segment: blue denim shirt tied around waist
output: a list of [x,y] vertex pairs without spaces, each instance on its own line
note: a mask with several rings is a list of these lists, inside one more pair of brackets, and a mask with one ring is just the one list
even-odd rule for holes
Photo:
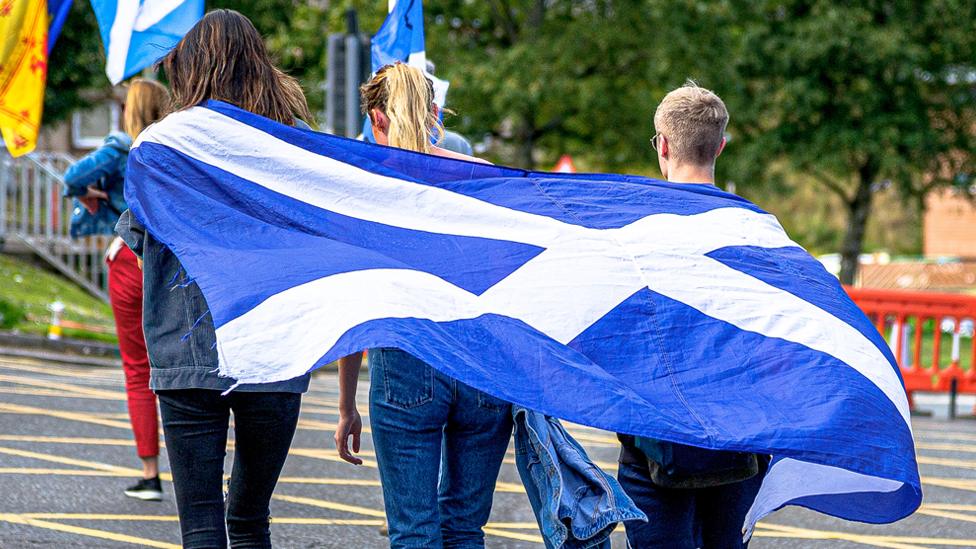
[[646,515],[640,511],[615,479],[604,472],[591,461],[582,447],[567,433],[558,420],[520,406],[513,406],[514,433],[517,467],[548,549],[610,549],[610,535],[619,522],[634,520],[647,521]]
[[[95,235],[113,235],[118,216],[128,208],[124,198],[124,185],[128,153],[133,140],[124,132],[114,132],[107,136],[101,146],[68,168],[64,175],[65,188],[63,193],[65,197],[74,197],[70,226],[70,235],[74,238]],[[108,200],[100,202],[100,206],[96,214],[91,214],[82,206],[77,197],[85,195],[89,186],[93,186],[108,194]]]
[[130,211],[125,211],[119,219],[116,232],[144,262],[143,313],[143,324],[150,364],[150,388],[155,391],[185,389],[233,390],[243,392],[280,392],[301,393],[307,391],[310,378],[309,373],[287,381],[264,384],[243,384],[235,386],[235,380],[217,375],[218,359],[215,330],[206,300],[197,285],[190,279],[177,258],[167,247],[155,239],[132,215]]

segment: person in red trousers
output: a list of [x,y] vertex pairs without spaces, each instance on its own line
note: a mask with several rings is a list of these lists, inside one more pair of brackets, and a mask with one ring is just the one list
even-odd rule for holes
[[[105,253],[108,266],[109,296],[114,316],[125,377],[129,415],[135,438],[137,453],[142,462],[143,479],[125,490],[125,495],[138,499],[158,501],[163,499],[158,467],[159,441],[156,397],[149,387],[150,368],[143,328],[143,277],[136,255],[117,237]],[[135,79],[129,85],[124,106],[124,133],[116,132],[109,135],[103,145],[69,168],[65,173],[66,195],[75,197],[76,202],[71,223],[71,235],[76,237],[113,233],[120,214],[127,209],[123,195],[128,150],[133,141],[144,128],[159,119],[169,111],[170,99],[166,88],[157,82],[143,79]]]

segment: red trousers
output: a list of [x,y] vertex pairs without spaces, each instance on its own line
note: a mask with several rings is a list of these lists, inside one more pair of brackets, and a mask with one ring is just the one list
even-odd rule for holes
[[149,387],[150,369],[143,328],[143,276],[135,255],[128,247],[123,245],[113,260],[108,260],[109,272],[109,296],[114,315],[125,376],[129,415],[136,443],[138,456],[142,458],[155,457],[159,454],[158,422],[156,397]]

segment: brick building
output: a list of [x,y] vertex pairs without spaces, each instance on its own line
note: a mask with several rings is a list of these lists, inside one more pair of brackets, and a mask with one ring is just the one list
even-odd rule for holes
[[923,221],[923,252],[926,257],[954,257],[965,259],[976,260],[976,200],[971,200],[957,192],[946,190],[930,193],[926,201],[926,211]]

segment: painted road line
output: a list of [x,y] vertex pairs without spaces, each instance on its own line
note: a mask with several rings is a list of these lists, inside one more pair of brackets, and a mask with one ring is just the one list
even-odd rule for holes
[[916,460],[919,464],[934,465],[948,467],[976,470],[976,461],[947,458],[937,458],[918,455],[920,456],[916,456]]
[[525,534],[517,532],[513,532],[501,529],[490,527],[486,525],[482,530],[487,535],[530,542],[534,542],[542,544],[544,541],[540,535],[536,534]]
[[0,374],[0,382],[4,382],[30,386],[46,389],[59,389],[76,394],[116,400],[126,400],[126,395],[124,391],[116,391],[83,386],[70,383],[66,383],[23,376],[14,375]]
[[348,512],[361,515],[385,519],[385,512],[360,506],[346,504],[313,498],[287,495],[281,494],[275,494],[271,497],[276,500],[305,505],[337,511]]
[[[807,529],[774,524],[767,524],[762,522],[757,525],[758,528],[767,528],[778,533],[794,532],[802,535],[807,539],[837,539],[865,543],[859,540],[847,540],[848,536],[893,543],[921,544],[938,545],[957,547],[976,547],[976,539],[966,539],[918,536],[899,536],[854,534]],[[774,537],[774,535],[768,534],[761,537]],[[824,535],[834,536],[829,538],[823,538]]]
[[95,396],[70,393],[62,391],[39,389],[0,387],[0,393],[5,394],[10,394],[32,396],[39,396],[59,398],[87,399],[104,400],[119,400],[115,398],[106,398]]
[[966,504],[942,503],[924,503],[920,508],[929,509],[959,511],[969,511],[976,512],[976,505]]
[[[385,512],[374,509],[313,498],[275,494],[272,499],[293,503],[307,505],[320,508],[338,511],[347,512],[385,519]],[[512,532],[498,528],[494,528],[487,525],[483,528],[484,534],[511,539],[542,543],[542,538],[537,535],[524,534],[516,532]]]
[[976,516],[956,512],[932,509],[933,508],[924,508],[917,509],[915,513],[919,514],[968,522],[976,523]]
[[934,443],[920,442],[916,441],[915,445],[916,449],[959,452],[968,453],[976,453],[976,445],[972,444],[961,444],[939,443]]
[[55,418],[88,423],[104,426],[119,428],[131,431],[131,425],[127,422],[97,418],[85,413],[60,411],[21,405],[5,403],[0,403],[0,413],[5,413],[46,416]]
[[46,475],[54,476],[58,475],[79,476],[114,477],[141,477],[141,472],[137,475],[129,471],[115,471],[99,470],[77,469],[39,468],[17,467],[8,467],[6,468],[0,468],[0,474]]
[[77,526],[24,517],[16,514],[0,514],[0,521],[17,524],[27,525],[39,528],[86,536],[101,539],[163,549],[181,549],[180,545],[163,542],[146,538]]
[[135,446],[134,440],[129,439],[77,437],[39,436],[21,435],[0,435],[0,441],[30,442],[61,444],[124,446],[130,447]]
[[131,468],[122,467],[97,462],[47,454],[10,448],[4,447],[0,447],[0,454],[4,454],[50,462],[76,466],[105,471],[128,472],[137,471],[141,476],[141,472]]
[[925,546],[903,541],[896,541],[885,536],[862,535],[843,532],[817,530],[773,524],[761,523],[762,531],[757,530],[753,535],[759,537],[796,537],[803,539],[839,540],[892,549],[925,549]]

